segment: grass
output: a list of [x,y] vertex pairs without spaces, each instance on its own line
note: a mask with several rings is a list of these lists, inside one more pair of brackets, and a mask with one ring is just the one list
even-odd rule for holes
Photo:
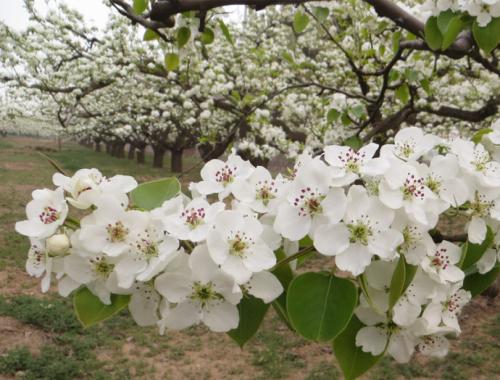
[[[43,295],[39,294],[39,283],[31,280],[23,269],[29,241],[14,232],[14,222],[24,218],[24,207],[31,197],[31,190],[41,187],[52,187],[51,179],[54,169],[38,154],[39,147],[66,170],[72,172],[84,167],[97,167],[106,175],[124,174],[133,175],[141,181],[172,175],[168,170],[168,156],[165,161],[165,169],[156,169],[146,165],[140,166],[126,159],[117,159],[72,143],[64,143],[62,151],[55,151],[56,143],[51,141],[16,138],[0,139],[0,253],[0,295],[0,318],[11,318],[21,323],[21,328],[13,333],[22,338],[27,330],[40,333],[46,340],[39,344],[4,346],[0,321],[0,377],[31,379],[233,379],[289,379],[326,380],[342,378],[338,366],[332,358],[328,344],[310,343],[288,331],[271,311],[262,328],[242,351],[226,335],[209,333],[205,328],[198,326],[179,332],[169,332],[164,336],[159,336],[156,328],[142,328],[135,325],[126,311],[100,325],[87,329],[81,328],[73,313],[70,300],[51,293]],[[461,338],[452,342],[452,351],[446,359],[421,358],[401,366],[386,356],[364,379],[453,379],[500,378],[500,316],[492,314],[498,307],[492,309],[472,310]],[[195,157],[186,157],[185,167],[189,167],[198,161]],[[317,265],[317,258],[305,262],[305,269]],[[468,323],[480,318],[480,324]]]

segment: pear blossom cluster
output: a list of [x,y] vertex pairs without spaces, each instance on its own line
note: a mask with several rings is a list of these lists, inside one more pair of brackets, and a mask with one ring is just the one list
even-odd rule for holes
[[495,18],[500,17],[500,0],[427,0],[422,6],[422,11],[429,11],[434,16],[436,16],[443,12],[450,10],[454,12],[463,12],[475,18],[479,26],[484,27],[488,25],[494,17]]
[[[55,189],[36,190],[26,208],[27,219],[16,224],[17,232],[29,237],[31,242],[26,268],[30,275],[41,278],[43,292],[56,280],[59,293],[65,297],[80,287],[86,287],[104,304],[111,304],[111,294],[130,294],[129,311],[139,326],[158,326],[160,333],[202,323],[214,332],[226,332],[238,327],[240,318],[237,305],[246,297],[253,296],[269,304],[287,290],[272,271],[281,265],[287,265],[300,255],[305,244],[325,258],[328,269],[353,279],[361,290],[355,316],[365,325],[356,334],[356,344],[365,352],[378,356],[385,351],[399,362],[408,362],[415,352],[440,357],[448,352],[448,336],[460,334],[458,315],[471,298],[471,293],[463,288],[465,274],[461,267],[462,249],[456,242],[445,240],[435,243],[432,233],[443,213],[460,213],[467,217],[466,233],[470,243],[482,244],[490,230],[497,232],[500,224],[500,126],[498,120],[480,144],[459,138],[447,140],[412,127],[399,130],[391,143],[381,146],[371,142],[358,150],[346,146],[330,145],[319,155],[301,154],[287,174],[272,175],[267,169],[244,160],[233,151],[226,160],[212,159],[201,170],[201,181],[189,184],[190,196],[180,193],[150,211],[133,204],[130,194],[138,185],[132,177],[119,175],[108,178],[96,169],[81,169],[71,176],[56,173],[53,177]],[[392,276],[400,259],[415,268],[415,275],[397,301],[391,305],[389,297]],[[479,273],[488,273],[500,261],[499,242],[495,235],[494,243],[474,266]],[[278,250],[289,257],[284,262],[277,259]]]

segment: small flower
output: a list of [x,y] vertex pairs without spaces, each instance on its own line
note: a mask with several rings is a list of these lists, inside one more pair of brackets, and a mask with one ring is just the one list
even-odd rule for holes
[[460,260],[461,255],[461,251],[459,247],[447,241],[444,241],[436,246],[435,250],[431,253],[428,253],[426,257],[422,261],[421,265],[423,269],[431,278],[439,283],[444,284],[451,282],[457,282],[463,280],[464,276],[464,272],[456,265]]

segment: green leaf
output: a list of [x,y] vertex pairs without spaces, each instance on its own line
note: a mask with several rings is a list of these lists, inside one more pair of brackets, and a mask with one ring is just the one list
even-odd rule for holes
[[315,16],[320,22],[324,22],[328,17],[329,13],[329,9],[324,7],[314,7],[313,6],[312,11]]
[[234,42],[230,32],[223,20],[219,19],[218,22],[223,34],[228,42],[234,45]]
[[437,50],[441,48],[443,40],[442,35],[438,27],[437,22],[437,17],[430,17],[427,21],[424,28],[425,41],[429,47],[433,50]]
[[437,17],[437,24],[438,28],[442,35],[443,35],[447,32],[448,28],[450,22],[453,18],[455,16],[453,11],[452,10],[448,10],[444,12],[441,12]]
[[270,305],[265,303],[261,300],[252,296],[245,296],[238,305],[239,317],[239,324],[237,328],[228,332],[228,335],[241,347],[254,336],[261,324]]
[[304,31],[307,27],[309,23],[309,18],[306,14],[301,11],[297,11],[295,14],[293,24],[293,29],[294,29],[296,33],[300,33]]
[[402,292],[403,295],[404,293],[413,280],[416,274],[418,267],[419,266],[408,264],[405,259],[405,280]]
[[365,108],[363,105],[359,104],[350,109],[351,113],[357,118],[359,119],[366,115]]
[[133,205],[145,210],[151,210],[161,206],[166,201],[176,196],[180,193],[181,187],[179,181],[173,177],[143,183],[131,192],[130,195]]
[[463,257],[462,258],[460,267],[464,270],[469,268],[478,261],[479,261],[488,248],[492,245],[495,236],[493,232],[488,225],[486,236],[484,241],[480,244],[474,244],[468,241],[464,244],[462,248],[463,252],[462,253]]
[[340,112],[337,110],[332,108],[332,109],[329,110],[327,114],[327,122],[331,124],[332,123],[338,119],[340,115]]
[[144,12],[147,8],[148,2],[147,0],[133,0],[133,9],[135,13],[140,14]]
[[486,54],[490,54],[497,46],[500,42],[500,17],[492,19],[488,25],[484,27],[480,27],[476,21],[474,21],[472,29],[473,34],[474,38],[478,45]]
[[475,144],[476,144],[480,143],[484,135],[488,134],[494,131],[490,128],[484,128],[482,129],[481,129],[473,135],[472,140]]
[[119,295],[111,294],[111,304],[107,305],[103,304],[98,297],[85,287],[81,287],[73,296],[73,303],[75,312],[78,319],[85,328],[89,327],[95,324],[111,317],[126,307],[130,300],[130,295]]
[[400,45],[401,36],[401,32],[399,31],[397,31],[392,34],[392,50],[395,54],[398,50]]
[[282,53],[282,56],[288,63],[293,64],[295,63],[292,55],[287,51],[286,51]]
[[154,31],[155,30],[150,29],[146,29],[145,34],[144,32],[143,39],[144,41],[148,41],[155,40],[160,38],[159,34]]
[[349,126],[352,122],[348,114],[348,112],[343,112],[341,116],[341,120],[343,125],[345,126]]
[[205,27],[204,31],[201,34],[200,39],[203,44],[208,45],[212,43],[214,41],[215,35],[212,29],[208,27]]
[[177,42],[178,48],[182,48],[184,46],[189,42],[191,35],[191,29],[188,27],[182,27],[177,30]]
[[398,99],[404,104],[407,104],[410,98],[410,91],[408,85],[405,83],[404,83],[396,89],[395,94]]
[[[272,303],[273,307],[279,316],[292,332],[293,328],[289,320],[287,312],[287,292],[289,285],[293,279],[294,275],[292,270],[289,264],[288,264],[281,265],[275,268],[272,272],[278,279],[282,285],[284,289],[283,293],[275,300]],[[278,261],[279,261],[287,257],[281,249],[274,252]]]
[[389,308],[391,310],[401,296],[404,288],[406,275],[406,263],[404,258],[405,257],[401,255],[396,266],[392,276],[389,291]]
[[350,280],[338,278],[330,274],[309,272],[297,276],[290,284],[287,297],[287,309],[289,318],[292,325],[298,333],[308,339],[319,341],[329,341],[333,339],[347,326],[357,304],[358,294],[355,286]]
[[431,87],[430,86],[430,82],[428,78],[425,78],[420,81],[420,84],[426,93],[426,94],[430,96],[432,93]]
[[333,350],[346,380],[351,380],[360,376],[371,368],[382,358],[383,354],[376,356],[363,352],[361,347],[356,346],[355,342],[357,332],[364,326],[355,315],[354,315],[345,329],[333,342]]
[[490,287],[496,280],[500,272],[500,266],[496,266],[490,271],[484,274],[475,273],[465,277],[463,285],[463,288],[471,292],[472,298],[480,294]]
[[359,150],[363,145],[363,143],[361,139],[357,136],[356,135],[352,136],[343,141],[343,145],[349,146],[350,147],[355,150]]
[[178,68],[180,63],[178,54],[173,53],[169,53],[165,55],[165,65],[167,70],[170,71],[174,71]]
[[453,44],[459,34],[464,28],[467,25],[463,21],[461,16],[455,16],[449,21],[446,32],[443,33],[443,39],[441,49],[445,50]]

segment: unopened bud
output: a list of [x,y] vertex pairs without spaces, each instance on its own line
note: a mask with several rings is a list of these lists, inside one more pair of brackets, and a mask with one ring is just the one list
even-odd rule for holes
[[65,255],[68,251],[70,247],[70,241],[68,237],[64,234],[57,234],[52,236],[46,240],[46,249],[49,254],[55,256],[60,256]]

